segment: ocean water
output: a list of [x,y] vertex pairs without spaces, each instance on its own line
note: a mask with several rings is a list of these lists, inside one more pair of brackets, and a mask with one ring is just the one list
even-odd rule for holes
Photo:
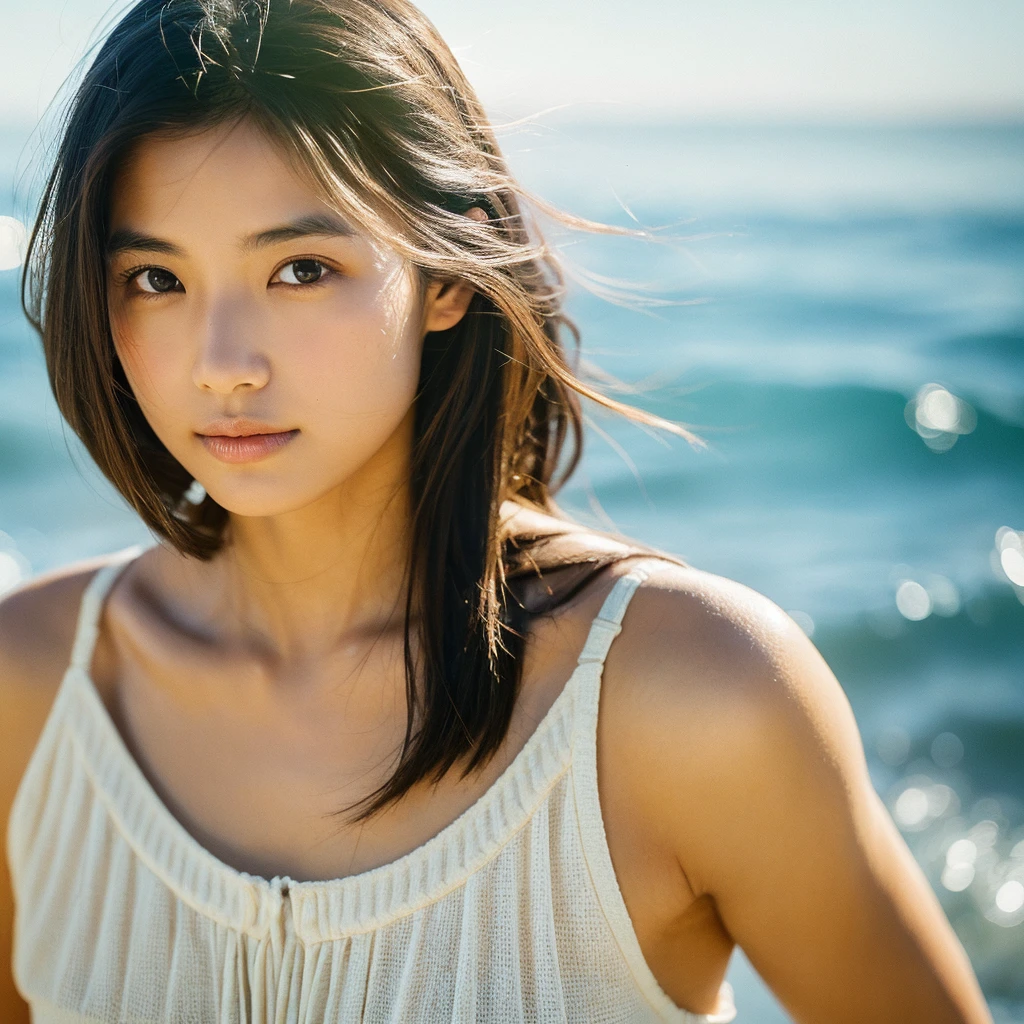
[[[708,444],[703,451],[591,409],[586,460],[560,500],[583,519],[620,530],[763,592],[795,616],[833,668],[854,707],[875,782],[964,943],[998,1021],[1024,1020],[1024,126],[866,127],[595,125],[547,122],[501,132],[510,161],[530,189],[574,214],[652,230],[654,241],[578,235],[543,222],[567,263],[570,311],[582,330],[585,363],[611,378],[616,394],[667,418],[688,423]],[[0,274],[0,586],[71,560],[149,538],[93,468],[54,409],[39,351],[17,305],[17,271]],[[33,188],[23,173],[18,195],[9,186],[31,155],[23,128],[0,133],[0,213],[26,219]],[[788,1020],[739,953],[731,971],[742,1019],[768,1024]],[[632,281],[631,297],[600,295]]]

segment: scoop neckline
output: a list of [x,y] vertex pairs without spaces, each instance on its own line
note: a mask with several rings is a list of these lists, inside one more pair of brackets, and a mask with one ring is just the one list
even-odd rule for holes
[[224,861],[201,843],[178,819],[159,795],[131,752],[102,699],[90,674],[84,668],[78,671],[84,687],[110,738],[116,745],[139,787],[148,791],[147,797],[166,823],[177,832],[184,843],[231,875],[261,887],[274,888],[276,883],[285,883],[292,890],[302,888],[327,888],[361,879],[396,866],[443,839],[448,832],[452,832],[475,812],[480,813],[481,805],[493,797],[493,791],[508,784],[508,777],[518,773],[518,763],[525,758],[538,735],[551,729],[551,723],[568,699],[567,694],[580,670],[588,666],[577,665],[556,698],[522,747],[494,782],[458,816],[427,840],[395,859],[357,873],[325,879],[297,880],[287,875],[275,875],[271,878],[236,867]]
[[[571,764],[575,741],[570,714],[581,677],[603,671],[603,663],[580,659],[541,719],[501,774],[473,803],[431,837],[395,859],[357,873],[323,879],[295,880],[286,874],[269,877],[232,866],[203,845],[169,809],[135,759],[101,696],[90,671],[96,638],[94,634],[85,663],[68,665],[65,678],[77,678],[98,726],[87,742],[99,782],[113,781],[115,785],[103,785],[109,803],[116,804],[122,832],[134,848],[149,861],[188,861],[187,870],[160,870],[167,882],[195,906],[206,902],[183,877],[198,870],[222,887],[238,890],[256,899],[256,918],[265,919],[264,904],[279,905],[287,893],[296,902],[305,897],[336,911],[327,915],[346,919],[345,934],[381,926],[380,913],[371,914],[373,921],[357,921],[349,911],[336,905],[350,895],[360,904],[379,904],[382,889],[397,896],[396,876],[433,875],[436,883],[419,892],[414,905],[399,899],[400,906],[391,906],[383,917],[394,919],[432,902],[458,886],[499,852],[530,818]],[[106,598],[121,573],[144,549],[99,569],[109,574],[95,596],[90,625],[97,634]],[[599,612],[592,619],[587,634],[588,642],[606,622]],[[628,571],[617,578],[605,599],[629,576]]]

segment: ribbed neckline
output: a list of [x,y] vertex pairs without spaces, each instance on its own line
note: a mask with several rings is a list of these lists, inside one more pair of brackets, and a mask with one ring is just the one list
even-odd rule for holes
[[[201,845],[163,803],[125,744],[88,671],[103,601],[118,574],[141,550],[129,549],[99,572],[106,574],[83,602],[77,654],[64,677],[61,691],[69,705],[64,722],[91,778],[120,832],[145,864],[183,900],[199,912],[230,927],[257,936],[264,936],[279,917],[285,889],[290,895],[294,930],[305,943],[328,941],[380,927],[433,902],[460,886],[498,852],[529,820],[571,764],[578,689],[598,684],[603,662],[587,656],[595,645],[605,646],[605,634],[618,632],[618,625],[598,615],[592,623],[579,663],[530,737],[496,781],[470,807],[423,844],[395,860],[357,874],[327,880],[295,881],[284,875],[270,879],[233,868]],[[623,591],[624,576],[617,580],[601,612],[605,613]]]

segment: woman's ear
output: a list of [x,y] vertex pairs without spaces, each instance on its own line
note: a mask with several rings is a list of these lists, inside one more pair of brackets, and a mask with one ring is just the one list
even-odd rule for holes
[[[427,286],[424,308],[424,332],[443,331],[455,326],[462,319],[475,292],[474,287],[462,280],[450,282],[432,281]],[[477,221],[484,221],[488,219],[487,213],[479,207],[473,207],[464,214]]]

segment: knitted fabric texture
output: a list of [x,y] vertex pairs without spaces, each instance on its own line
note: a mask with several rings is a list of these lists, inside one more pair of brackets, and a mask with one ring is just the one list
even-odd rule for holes
[[19,990],[32,1007],[34,1024],[149,1024],[269,1024],[485,1022],[591,1024],[660,1021],[718,1024],[735,1018],[731,988],[723,983],[718,1014],[692,1014],[677,1007],[660,986],[643,957],[612,867],[597,793],[596,730],[602,666],[633,592],[647,575],[641,566],[619,578],[594,621],[575,671],[522,750],[478,801],[430,840],[396,861],[359,874],[327,881],[270,880],[233,869],[201,846],[162,803],[127,748],[88,674],[103,601],[118,572],[140,548],[124,550],[92,578],[83,596],[72,658],[15,799],[6,837],[15,897],[14,973]]

